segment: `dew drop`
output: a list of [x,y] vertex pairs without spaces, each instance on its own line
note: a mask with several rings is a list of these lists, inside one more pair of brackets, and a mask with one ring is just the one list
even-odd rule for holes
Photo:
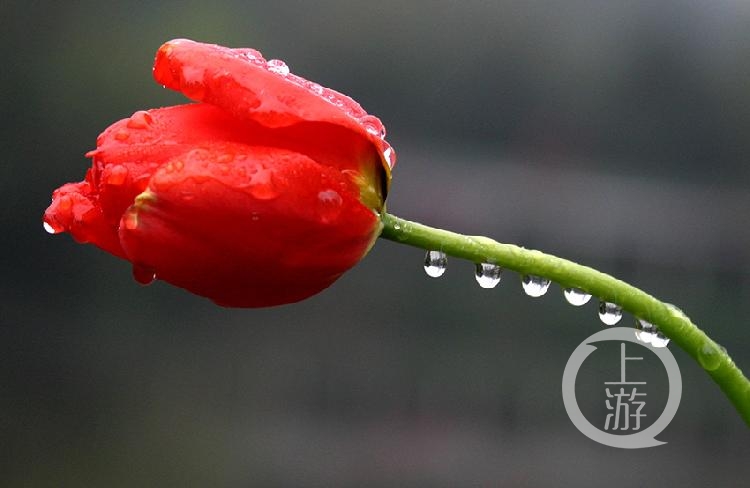
[[386,162],[389,165],[392,169],[395,163],[393,149],[389,147],[383,152],[383,156]]
[[715,371],[721,364],[721,352],[719,348],[710,343],[705,343],[698,351],[698,358],[699,362],[704,369],[708,371]]
[[226,152],[226,153],[221,154],[216,160],[218,163],[225,164],[231,163],[234,160],[235,156],[233,153]]
[[342,210],[343,199],[339,193],[334,190],[330,189],[329,190],[325,190],[318,193],[318,201],[319,217],[322,223],[329,223],[335,220],[340,214]]
[[279,191],[276,186],[271,171],[265,170],[255,171],[251,178],[249,185],[249,193],[255,198],[259,200],[269,200],[277,198],[279,195]]
[[323,95],[324,91],[324,89],[320,84],[312,82],[311,81],[308,85],[308,86],[311,91],[317,95]]
[[689,320],[689,317],[678,307],[673,304],[669,303],[665,303],[665,304],[669,310],[670,314],[674,317],[679,318],[685,320]]
[[368,133],[381,138],[385,138],[385,130],[383,125],[380,120],[376,117],[371,115],[366,115],[360,119],[360,123],[361,123]]
[[267,61],[268,70],[277,74],[284,76],[289,75],[290,71],[289,67],[282,61],[277,59],[272,59]]
[[123,224],[126,230],[133,230],[137,229],[138,225],[138,219],[137,212],[131,210],[126,213],[123,217]]
[[502,268],[497,265],[489,263],[476,263],[475,278],[481,288],[490,289],[496,287],[501,280]]
[[656,334],[652,338],[651,345],[656,348],[660,348],[667,347],[670,341],[670,339],[665,336],[657,329]]
[[258,54],[256,51],[248,49],[242,51],[241,53],[241,57],[248,61],[253,62],[253,63],[259,60]]
[[114,138],[119,141],[124,141],[128,139],[130,134],[129,133],[126,129],[119,129],[119,130],[115,132]]
[[447,265],[447,256],[444,252],[432,250],[426,252],[424,263],[424,269],[428,276],[435,278],[442,276],[445,273]]
[[145,110],[141,110],[135,112],[130,118],[126,124],[128,128],[135,129],[147,129],[151,125],[153,120],[151,115]]
[[206,86],[204,82],[205,73],[205,69],[190,65],[183,65],[181,72],[181,82],[180,91],[182,91],[185,96],[194,100],[203,100],[206,95]]
[[578,288],[566,288],[564,291],[564,297],[568,303],[574,306],[580,306],[584,305],[590,301],[591,295]]
[[602,322],[606,325],[612,326],[616,324],[621,320],[622,316],[622,309],[618,305],[609,302],[601,301],[599,305],[599,317]]
[[46,232],[50,234],[56,234],[62,231],[62,229],[59,229],[54,226],[45,220],[43,223],[43,227]]
[[107,173],[105,178],[105,182],[110,185],[117,186],[122,185],[126,181],[128,174],[128,170],[126,166],[120,165],[115,165],[107,169]]
[[551,283],[548,279],[532,275],[522,275],[522,285],[526,294],[531,297],[540,297],[545,295]]
[[132,271],[135,280],[142,285],[148,285],[156,280],[156,273],[152,268],[134,263]]
[[638,340],[644,343],[649,344],[657,348],[665,347],[669,344],[670,340],[660,332],[656,326],[642,319],[636,319],[636,328],[635,335]]

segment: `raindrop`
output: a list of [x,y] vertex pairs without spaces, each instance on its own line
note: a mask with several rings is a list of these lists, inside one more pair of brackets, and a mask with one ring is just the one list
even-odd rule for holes
[[368,133],[381,138],[385,137],[385,130],[383,125],[380,120],[376,117],[369,115],[361,117],[360,122]]
[[679,318],[685,320],[689,320],[688,316],[678,307],[670,303],[665,303],[665,304],[669,310],[671,315],[674,317]]
[[279,195],[279,191],[275,184],[272,172],[268,170],[262,169],[262,170],[254,172],[249,184],[250,185],[249,192],[255,198],[259,200],[269,200],[277,198]]
[[531,297],[540,297],[546,294],[551,282],[549,279],[544,278],[532,275],[524,275],[522,278],[522,285],[526,294]]
[[130,134],[129,133],[126,129],[120,129],[114,133],[114,138],[117,140],[122,142],[128,139]]
[[313,91],[316,95],[323,95],[324,92],[324,88],[320,85],[318,83],[310,82],[308,86],[312,92]]
[[342,211],[343,199],[339,193],[331,189],[318,192],[318,205],[319,217],[322,223],[328,223],[332,222],[338,218]]
[[447,265],[447,256],[444,252],[431,250],[432,251],[427,251],[424,262],[424,269],[428,276],[435,278],[442,276],[445,273]]
[[582,290],[577,288],[566,288],[564,291],[564,296],[567,302],[574,306],[580,306],[584,305],[589,302],[592,296],[588,294]]
[[290,71],[289,67],[282,61],[277,59],[272,59],[267,62],[268,70],[277,74],[284,76],[289,75]]
[[635,336],[640,341],[658,348],[665,347],[669,344],[670,340],[660,332],[656,326],[642,319],[636,319],[636,327]]
[[105,180],[106,184],[117,186],[122,185],[126,181],[128,174],[128,170],[126,166],[120,165],[113,165],[107,169]]
[[151,268],[143,265],[134,264],[132,269],[134,280],[143,285],[148,285],[156,280],[156,275],[155,271]]
[[392,169],[395,163],[395,160],[392,148],[389,147],[383,151],[383,156],[386,162],[389,165]]
[[487,289],[494,288],[501,281],[502,267],[489,263],[477,263],[476,266],[475,277],[480,287]]
[[698,351],[698,361],[705,370],[710,371],[716,370],[721,364],[721,349],[710,343],[705,343]]
[[136,230],[138,227],[138,218],[137,211],[131,209],[125,213],[122,219],[125,229],[130,230]]
[[670,339],[665,336],[657,329],[656,334],[652,338],[651,345],[656,348],[662,348],[668,346]]
[[599,305],[599,317],[602,322],[606,325],[612,326],[616,324],[621,320],[622,316],[622,309],[618,305],[609,302],[601,301]]
[[147,111],[141,110],[135,112],[130,118],[126,124],[128,128],[135,129],[146,129],[152,124],[153,120],[150,114]]
[[44,229],[47,233],[52,234],[56,234],[61,232],[48,222],[44,220],[43,225]]

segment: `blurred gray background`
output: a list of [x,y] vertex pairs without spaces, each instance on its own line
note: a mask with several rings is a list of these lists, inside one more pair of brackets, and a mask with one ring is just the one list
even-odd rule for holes
[[[750,164],[750,3],[736,0],[703,2],[305,1],[278,0],[271,2],[0,2],[2,150],[2,277],[0,293],[0,485],[10,487],[63,486],[603,486],[742,486],[748,481],[748,429],[708,376],[678,348],[671,347],[683,374],[683,400],[676,417],[659,438],[666,446],[628,452],[595,444],[575,429],[563,409],[559,383],[568,357],[583,339],[601,328],[594,303],[577,309],[566,304],[556,286],[538,300],[526,297],[512,272],[495,291],[476,287],[470,263],[451,260],[445,277],[434,281],[423,274],[421,251],[380,241],[365,260],[324,293],[299,304],[264,310],[227,310],[162,283],[142,288],[131,279],[129,265],[92,247],[44,234],[40,218],[54,187],[81,179],[89,163],[83,156],[103,128],[139,109],[184,102],[152,81],[149,70],[159,44],[176,36],[255,49],[286,61],[296,73],[346,93],[384,120],[399,157],[388,209],[400,216],[560,254],[617,275],[680,307],[732,353],[740,367],[750,371]],[[604,389],[592,380],[579,385],[579,400],[603,420]],[[667,389],[656,361],[649,394],[655,399]],[[592,364],[604,371],[617,360],[615,352]]]

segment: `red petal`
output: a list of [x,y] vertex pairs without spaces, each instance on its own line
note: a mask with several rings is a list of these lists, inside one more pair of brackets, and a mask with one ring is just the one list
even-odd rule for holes
[[366,253],[379,231],[379,220],[374,212],[360,203],[358,189],[349,178],[332,168],[322,166],[304,155],[283,149],[215,142],[173,159],[154,174],[148,188],[125,214],[120,227],[121,244],[136,268],[153,270],[159,278],[225,305],[248,307],[269,306],[301,300],[327,287]]
[[283,62],[276,60],[266,61],[257,51],[250,49],[234,49],[182,39],[166,42],[157,52],[153,71],[155,79],[167,87],[180,91],[193,100],[203,101],[219,106],[239,117],[254,120],[270,128],[285,127],[302,122],[321,122],[346,128],[360,135],[374,146],[388,172],[396,163],[395,153],[384,139],[385,130],[379,119],[368,114],[351,98],[290,73]]

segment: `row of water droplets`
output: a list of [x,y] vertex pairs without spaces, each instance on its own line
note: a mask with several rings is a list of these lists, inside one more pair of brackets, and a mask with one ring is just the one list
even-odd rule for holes
[[[494,288],[500,283],[503,271],[501,267],[493,263],[476,263],[475,278],[480,287],[487,289]],[[654,347],[666,347],[670,340],[659,331],[656,326],[641,319],[636,319],[636,337],[642,342],[650,344]],[[442,276],[447,268],[447,255],[441,250],[428,250],[425,256],[424,269],[428,276],[435,278]],[[551,280],[542,277],[531,275],[523,275],[521,280],[524,292],[531,297],[540,297],[546,294],[551,284]],[[607,326],[615,326],[622,318],[622,308],[614,302],[599,301],[598,314],[601,322]],[[593,296],[578,288],[565,288],[563,292],[566,301],[573,306],[582,306],[589,302]]]
[[349,117],[357,121],[367,132],[378,139],[377,146],[388,167],[394,168],[396,161],[396,155],[392,148],[385,140],[386,130],[379,118],[369,114],[355,101],[349,97],[335,90],[324,87],[317,83],[310,81],[291,73],[289,66],[284,61],[277,59],[271,59],[264,62],[257,51],[242,52],[242,56],[258,66],[265,66],[267,70],[284,78],[288,81],[304,88],[339,108]]

